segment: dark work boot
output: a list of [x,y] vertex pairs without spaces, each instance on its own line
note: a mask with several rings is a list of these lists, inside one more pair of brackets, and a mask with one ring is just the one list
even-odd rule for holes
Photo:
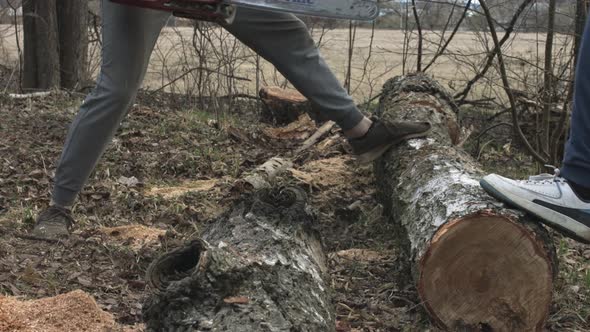
[[40,213],[37,219],[36,224],[32,232],[33,236],[44,239],[61,239],[69,237],[71,229],[74,223],[70,210],[55,206],[51,206]]
[[406,140],[413,138],[425,137],[431,129],[431,125],[427,122],[387,122],[373,118],[373,123],[367,133],[362,137],[348,140],[353,150],[354,154],[361,163],[368,163],[374,161],[386,152],[389,148]]

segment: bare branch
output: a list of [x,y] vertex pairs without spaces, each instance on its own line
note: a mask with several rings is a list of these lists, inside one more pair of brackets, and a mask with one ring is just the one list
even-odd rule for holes
[[420,18],[417,11],[416,4],[415,0],[412,0],[412,9],[418,34],[418,44],[417,65],[417,69],[416,67],[417,72],[421,72],[422,70],[423,42],[423,38],[422,27],[420,22]]
[[[523,1],[513,16],[507,28],[506,26],[504,37],[496,44],[495,49],[491,52],[489,54],[485,64],[481,71],[473,78],[468,82],[464,90],[458,93],[454,97],[455,99],[459,99],[458,104],[461,105],[463,101],[464,101],[476,82],[483,78],[487,72],[491,67],[494,61],[495,56],[501,51],[502,46],[507,42],[511,35],[517,22],[521,15],[524,11],[534,0],[523,0]],[[493,24],[494,20],[490,17],[486,17],[487,20]]]
[[480,4],[485,14],[486,19],[488,23],[491,35],[495,46],[494,51],[498,59],[499,67],[500,72],[505,91],[508,97],[512,111],[512,119],[514,130],[530,154],[539,162],[544,164],[547,162],[547,158],[534,149],[520,128],[514,94],[510,86],[507,75],[500,42],[497,35],[491,14],[485,0],[480,0]]
[[[473,0],[468,0],[468,1],[465,6],[464,11],[448,39],[446,41],[444,45],[442,46],[431,60],[429,64],[424,68],[424,72],[426,72],[446,50],[449,45],[453,39],[463,22],[470,8],[472,1]],[[449,18],[450,21],[451,16],[452,18],[453,12],[452,11],[449,17]]]

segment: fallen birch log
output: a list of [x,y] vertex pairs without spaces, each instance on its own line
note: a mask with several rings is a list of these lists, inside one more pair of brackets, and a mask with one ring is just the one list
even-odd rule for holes
[[319,236],[312,228],[313,217],[307,212],[305,194],[301,189],[288,188],[281,190],[274,189],[261,191],[245,199],[204,231],[201,240],[194,241],[189,245],[166,254],[152,263],[147,273],[148,282],[157,292],[149,297],[144,307],[144,319],[149,331],[230,331],[234,332],[269,331],[335,331],[335,315],[330,296],[326,262]]
[[390,218],[400,226],[413,279],[424,306],[433,320],[439,327],[449,330],[499,331],[543,331],[552,297],[553,282],[557,267],[553,245],[545,229],[525,214],[509,209],[484,193],[477,182],[484,174],[475,161],[467,154],[455,146],[459,141],[459,129],[451,100],[441,87],[425,75],[398,77],[386,83],[380,103],[380,117],[389,120],[406,120],[429,121],[434,125],[430,138],[413,140],[392,149],[374,164],[380,194]]
[[50,96],[55,91],[42,91],[38,92],[35,92],[23,94],[8,94],[9,98],[16,99],[21,99],[38,98]]
[[279,175],[285,172],[293,166],[292,160],[278,157],[273,157],[252,171],[241,179],[237,180],[234,186],[239,188],[243,191],[254,191],[272,187],[272,184]]

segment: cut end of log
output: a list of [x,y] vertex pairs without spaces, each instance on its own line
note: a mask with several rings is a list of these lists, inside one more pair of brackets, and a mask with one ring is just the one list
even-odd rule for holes
[[296,104],[301,103],[305,103],[307,100],[302,94],[295,90],[289,89],[284,89],[279,87],[273,86],[269,86],[267,87],[263,87],[259,92],[260,97],[264,100],[277,101]]
[[522,224],[503,216],[480,214],[462,218],[446,224],[435,235],[428,251],[421,262],[422,267],[418,285],[419,291],[427,309],[441,327],[452,330],[470,328],[477,330],[504,331],[541,331],[548,313],[552,295],[552,262],[537,239],[531,237],[531,232]]

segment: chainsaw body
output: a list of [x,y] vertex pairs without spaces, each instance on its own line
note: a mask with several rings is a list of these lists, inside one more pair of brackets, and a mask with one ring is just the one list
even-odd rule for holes
[[231,23],[235,14],[235,8],[231,5],[221,2],[224,0],[110,0],[113,2],[139,7],[171,12],[175,16],[200,20],[218,22]]
[[341,19],[364,20],[370,21],[378,17],[379,9],[376,0],[110,0],[117,3],[171,12],[176,16],[195,19],[225,23],[232,23],[236,10],[235,6],[273,12],[284,12],[296,14]]

